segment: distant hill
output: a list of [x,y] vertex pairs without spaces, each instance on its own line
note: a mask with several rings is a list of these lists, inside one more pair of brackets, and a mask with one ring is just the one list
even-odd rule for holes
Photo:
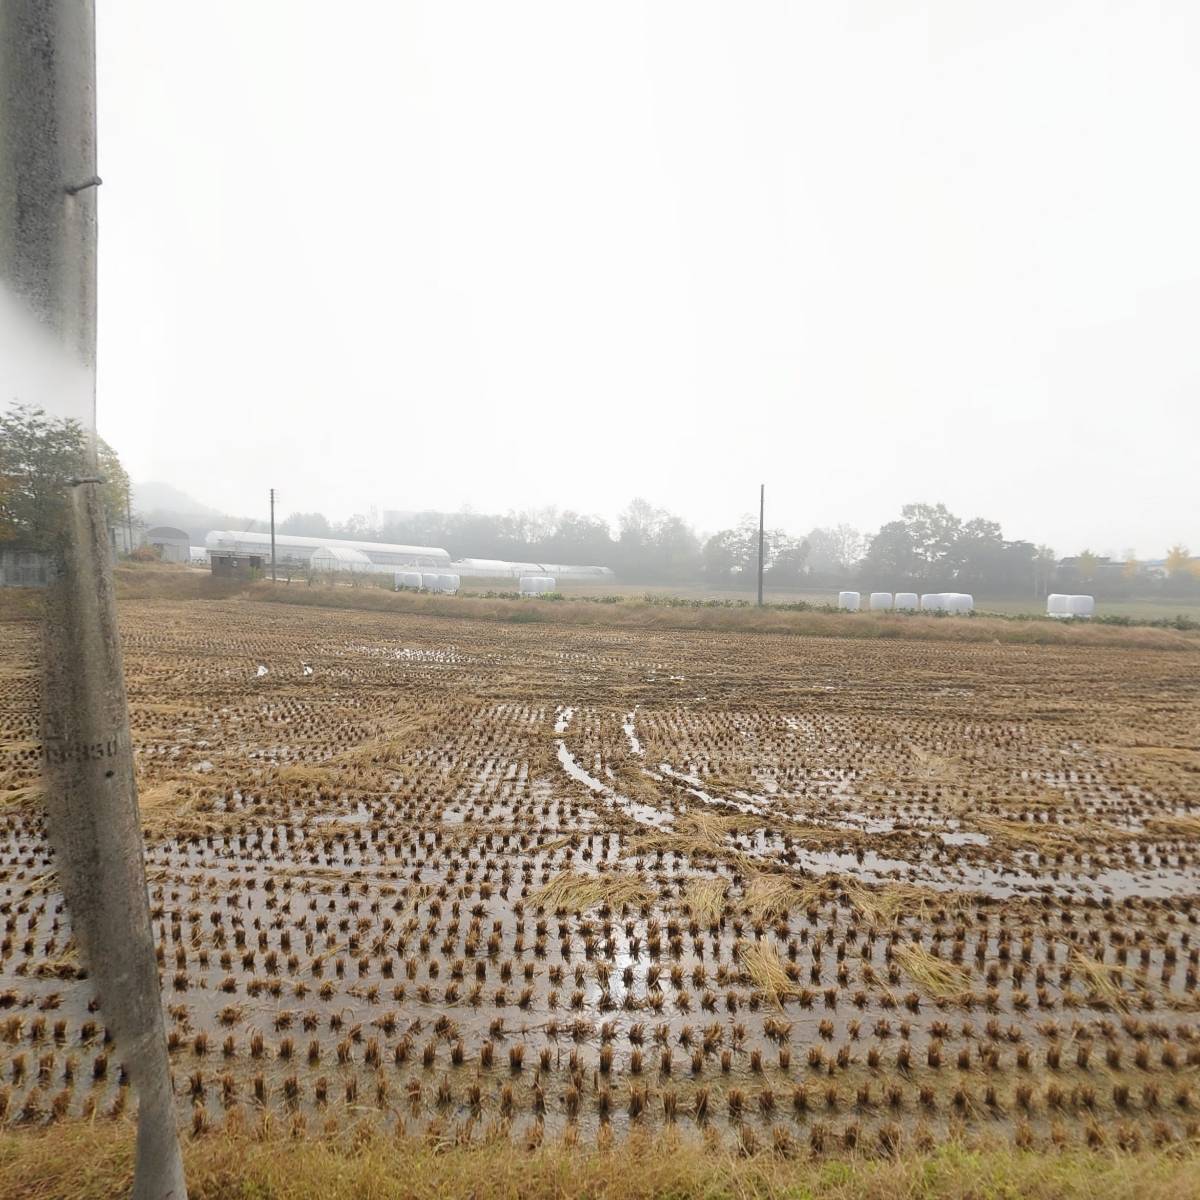
[[163,482],[145,482],[132,484],[133,506],[143,513],[161,510],[213,518],[221,516],[220,511],[202,503],[173,485]]
[[233,528],[242,530],[262,528],[262,522],[231,516],[201,502],[173,485],[163,482],[134,483],[132,490],[133,507],[148,527],[171,526],[187,531],[193,545],[203,545],[205,534],[212,529]]

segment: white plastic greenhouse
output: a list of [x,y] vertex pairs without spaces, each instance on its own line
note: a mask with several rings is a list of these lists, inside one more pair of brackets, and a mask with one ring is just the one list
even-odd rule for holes
[[[308,565],[318,552],[348,550],[363,555],[373,568],[388,570],[406,567],[431,568],[436,569],[450,566],[450,554],[442,548],[391,544],[332,538],[326,539],[278,533],[275,540],[277,562]],[[210,557],[233,556],[270,556],[271,534],[258,532],[213,530],[206,535],[205,542]],[[348,560],[361,568],[361,562],[352,557]]]
[[368,573],[373,570],[374,565],[364,552],[346,546],[332,545],[320,547],[314,551],[309,559],[308,565],[312,570],[320,572],[353,572]]
[[593,579],[597,580],[611,578],[614,573],[611,568],[586,565],[574,565],[466,558],[454,561],[451,565],[461,576],[490,579],[519,579],[523,577],[543,574],[556,578],[584,580]]

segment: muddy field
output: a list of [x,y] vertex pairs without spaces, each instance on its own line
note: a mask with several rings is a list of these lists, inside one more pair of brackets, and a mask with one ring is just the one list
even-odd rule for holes
[[[489,1136],[605,1138],[630,1126],[674,1123],[684,1136],[821,1152],[920,1145],[974,1130],[1032,1145],[1147,1144],[1195,1136],[1200,1125],[1200,675],[1196,653],[612,630],[477,622],[243,602],[128,601],[122,610],[152,903],[180,1115],[197,1130],[265,1119],[311,1129],[371,1122],[461,1141]],[[121,1111],[127,1091],[91,987],[76,958],[38,814],[35,628],[0,621],[0,1111],[10,1124]]]

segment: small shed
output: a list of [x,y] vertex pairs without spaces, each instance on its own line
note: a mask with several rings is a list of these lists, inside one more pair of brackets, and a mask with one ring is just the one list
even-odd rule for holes
[[188,563],[191,558],[191,539],[185,531],[173,527],[161,526],[146,530],[144,542],[155,549],[161,561],[172,563]]
[[212,574],[217,577],[228,578],[251,579],[263,571],[263,557],[259,555],[251,555],[227,553],[213,553],[209,555]]

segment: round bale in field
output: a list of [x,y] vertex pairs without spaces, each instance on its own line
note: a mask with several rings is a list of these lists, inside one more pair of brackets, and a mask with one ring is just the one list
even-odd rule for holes
[[855,591],[841,591],[838,595],[838,608],[847,611],[859,611],[861,604],[861,596],[859,592]]
[[1070,616],[1069,606],[1070,595],[1053,593],[1047,596],[1047,615],[1059,618]]
[[869,598],[869,608],[873,611],[883,611],[890,610],[893,606],[893,597],[891,592],[871,592]]

